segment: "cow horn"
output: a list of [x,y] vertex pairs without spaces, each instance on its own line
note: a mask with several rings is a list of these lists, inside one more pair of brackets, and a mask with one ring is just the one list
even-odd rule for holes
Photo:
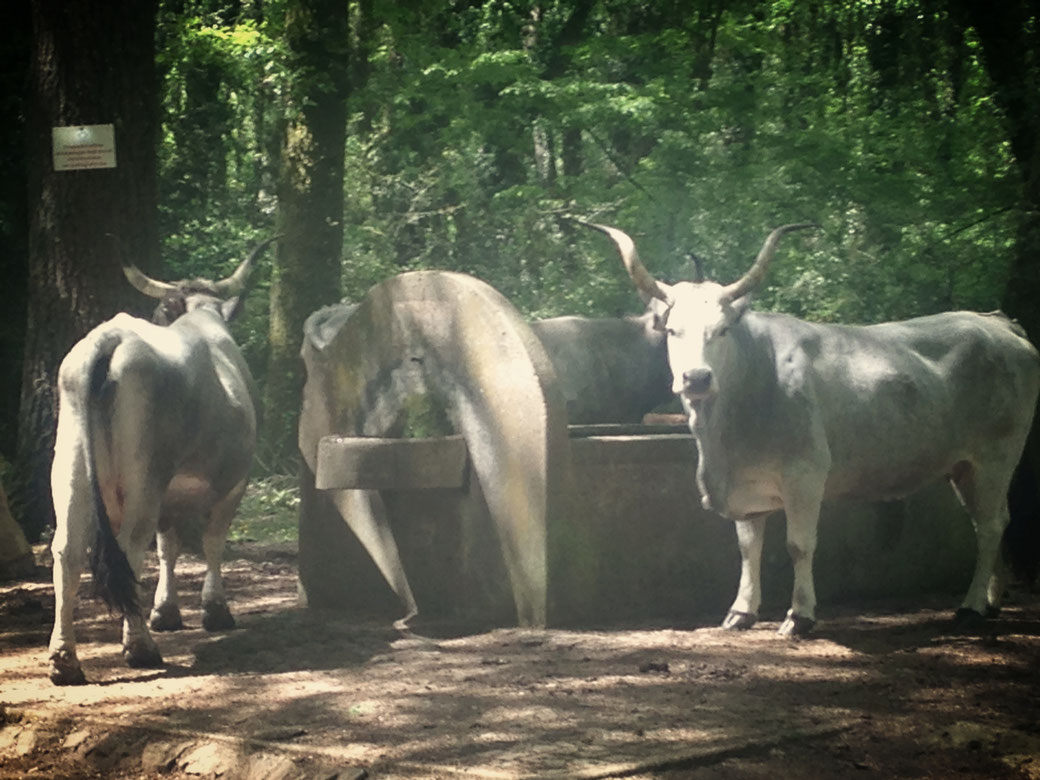
[[213,283],[213,288],[216,295],[220,297],[229,297],[241,293],[252,270],[252,266],[255,260],[266,247],[282,236],[277,235],[265,240],[255,247],[249,255],[229,277]]
[[131,265],[122,265],[124,274],[133,287],[145,295],[153,298],[162,299],[176,290],[176,285],[158,281],[150,278],[135,266]]
[[775,253],[779,240],[785,233],[797,230],[809,228],[819,229],[819,225],[812,223],[799,223],[778,227],[771,232],[763,244],[751,268],[737,281],[723,288],[722,301],[732,301],[742,297],[756,288],[761,282]]
[[642,263],[632,239],[624,232],[615,228],[582,220],[578,220],[581,224],[604,233],[612,239],[631,278],[646,303],[653,298],[659,299],[670,307],[672,300],[665,287],[652,276]]

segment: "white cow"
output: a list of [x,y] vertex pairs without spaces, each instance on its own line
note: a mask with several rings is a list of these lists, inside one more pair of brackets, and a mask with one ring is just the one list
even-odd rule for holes
[[76,652],[73,619],[79,580],[89,557],[98,593],[124,616],[123,652],[131,667],[155,667],[163,661],[145,623],[138,581],[146,548],[158,531],[159,579],[150,621],[154,631],[182,628],[173,569],[182,543],[200,543],[208,566],[202,592],[203,626],[212,631],[235,626],[226,604],[219,568],[227,531],[246,486],[256,438],[257,404],[252,378],[226,324],[239,309],[254,259],[274,238],[257,247],[231,277],[221,281],[193,280],[169,284],[151,280],[132,266],[124,269],[128,278],[142,293],[162,299],[151,323],[123,313],[98,326],[73,347],[58,368],[59,411],[52,472],[52,489],[57,526],[52,546],[54,561],[55,623],[49,647],[51,681],[60,685],[86,682]]
[[999,550],[1007,520],[1008,485],[1024,448],[1040,389],[1040,357],[1018,325],[1000,313],[953,312],[870,326],[842,326],[811,323],[785,315],[751,312],[748,296],[761,281],[783,233],[811,226],[791,224],[771,232],[750,270],[734,284],[658,282],[643,266],[631,238],[616,228],[586,223],[613,238],[636,288],[668,306],[663,318],[674,390],[686,409],[699,454],[697,477],[704,506],[736,521],[742,564],[738,593],[722,625],[730,629],[746,629],[756,622],[761,599],[760,568],[765,516],[783,508],[787,517],[787,543],[794,570],[793,598],[780,634],[803,635],[814,626],[816,601],[812,569],[821,501],[832,498],[888,499],[905,496],[937,478],[948,477],[972,517],[979,549],[974,576],[957,617],[962,622],[974,622],[999,608],[1002,590]]

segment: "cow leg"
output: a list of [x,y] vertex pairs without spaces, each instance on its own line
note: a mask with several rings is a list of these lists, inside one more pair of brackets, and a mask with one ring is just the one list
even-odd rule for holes
[[175,566],[180,550],[180,540],[175,528],[172,526],[166,530],[159,532],[157,538],[157,549],[159,565],[158,583],[153,606],[150,616],[150,626],[153,631],[171,631],[184,629],[183,623],[179,607],[175,576]]
[[787,547],[793,568],[793,590],[791,606],[777,633],[783,636],[803,636],[810,633],[815,624],[816,595],[814,585],[813,562],[817,541],[818,524],[824,484],[808,479],[798,481],[785,492],[784,504],[787,521]]
[[[139,583],[138,588],[138,602],[141,606],[136,613],[124,615],[122,648],[125,660],[131,668],[154,668],[162,666],[163,660],[161,654],[148,629],[144,611],[147,595]],[[135,577],[140,581],[144,557],[148,544],[155,533],[156,517],[143,513],[138,514],[133,512],[134,505],[128,497],[125,505],[124,524],[118,538]],[[154,516],[156,503],[153,498],[149,512]],[[132,517],[141,517],[144,519],[133,524]],[[157,491],[151,495],[160,495]]]
[[55,598],[55,621],[49,644],[50,678],[55,685],[77,685],[87,683],[77,656],[74,623],[74,615],[80,578],[85,567],[89,532],[93,527],[89,499],[63,506],[57,506],[57,528],[52,544],[53,566],[53,578]]
[[[54,591],[55,595],[55,620],[49,644],[50,678],[55,685],[75,685],[87,682],[77,657],[74,624],[74,615],[80,578],[85,567],[90,535],[95,527],[92,510],[83,444],[74,437],[67,414],[59,417],[57,441],[66,445],[55,448],[52,476],[52,495],[56,516],[56,530],[52,543]],[[73,414],[73,425],[77,421]]]
[[999,610],[1003,595],[1003,568],[1001,560],[1001,541],[1009,519],[1006,496],[1010,480],[1010,470],[1005,470],[1008,478],[994,477],[978,468],[962,464],[961,468],[954,470],[954,485],[972,519],[977,539],[977,559],[973,578],[963,602],[955,617],[956,623],[964,628],[980,624],[987,616],[995,615]]
[[228,531],[232,520],[243,495],[247,484],[245,479],[223,499],[215,505],[211,511],[202,536],[202,544],[207,568],[202,591],[203,626],[207,631],[229,630],[235,628],[235,621],[227,605],[220,569]]
[[739,549],[741,556],[741,573],[737,596],[730,608],[722,624],[722,628],[729,630],[743,630],[751,628],[757,621],[761,598],[761,558],[765,529],[765,517],[743,520],[735,522]]

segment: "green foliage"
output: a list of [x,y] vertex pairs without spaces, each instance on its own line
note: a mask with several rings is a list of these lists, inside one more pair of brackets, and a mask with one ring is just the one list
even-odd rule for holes
[[[866,322],[955,308],[994,309],[1003,297],[1022,213],[1015,159],[973,36],[942,4],[913,1],[874,3],[622,3],[617,0],[410,2],[380,5],[366,18],[367,4],[353,4],[351,92],[345,175],[343,291],[354,300],[388,276],[422,267],[468,272],[491,283],[531,317],[565,313],[611,315],[641,308],[609,243],[565,218],[572,214],[614,224],[633,234],[652,272],[671,280],[689,275],[688,252],[705,258],[711,275],[725,282],[744,272],[770,229],[785,222],[815,220],[824,230],[787,238],[759,295],[758,306],[830,321]],[[168,264],[182,273],[211,272],[219,259],[229,264],[268,231],[275,200],[278,134],[286,110],[281,100],[295,78],[322,78],[320,64],[290,62],[284,40],[285,2],[233,6],[200,0],[175,7],[171,0],[162,17],[161,45],[164,68],[163,225]],[[263,307],[253,307],[242,327],[247,351],[261,379],[266,328]]]
[[253,480],[247,489],[229,533],[229,539],[236,541],[288,542],[295,541],[297,534],[299,503],[299,492],[296,478],[282,475],[277,475]]
[[450,435],[455,432],[447,411],[447,401],[435,393],[413,395],[406,398],[403,404],[400,438],[426,438]]

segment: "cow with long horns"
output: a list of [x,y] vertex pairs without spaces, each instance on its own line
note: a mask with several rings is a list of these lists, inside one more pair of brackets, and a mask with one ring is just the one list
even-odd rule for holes
[[660,283],[644,268],[631,238],[617,228],[584,223],[610,236],[640,294],[661,300],[673,390],[683,402],[698,449],[697,478],[704,506],[734,520],[742,562],[738,593],[722,625],[728,629],[747,629],[756,622],[761,600],[760,569],[765,517],[782,508],[787,515],[787,545],[794,569],[793,598],[780,634],[804,635],[814,626],[816,602],[812,567],[821,501],[833,498],[889,499],[902,497],[943,476],[949,479],[975,524],[978,550],[974,576],[957,616],[960,623],[975,623],[999,608],[1002,592],[999,546],[1008,520],[1007,497],[1011,476],[1022,453],[1040,389],[1040,357],[1019,326],[1000,313],[952,312],[869,326],[843,326],[812,323],[781,314],[760,313],[749,310],[749,295],[762,281],[782,235],[811,226],[802,224],[779,227],[769,235],[750,270],[735,283]]
[[219,567],[227,532],[247,483],[257,433],[257,400],[252,378],[226,324],[240,308],[255,259],[274,238],[260,244],[229,278],[216,282],[198,279],[169,284],[151,279],[134,267],[124,266],[126,277],[141,292],[160,301],[151,322],[121,313],[90,331],[64,358],[58,372],[59,411],[51,479],[57,526],[52,544],[56,618],[49,647],[50,679],[59,686],[86,682],[76,652],[73,618],[80,575],[89,561],[98,594],[123,615],[123,653],[131,667],[156,667],[163,660],[145,622],[139,578],[146,549],[158,532],[159,579],[149,623],[154,631],[182,628],[173,570],[182,544],[200,545],[207,567],[202,593],[203,627],[211,631],[233,628],[234,621],[226,603]]

